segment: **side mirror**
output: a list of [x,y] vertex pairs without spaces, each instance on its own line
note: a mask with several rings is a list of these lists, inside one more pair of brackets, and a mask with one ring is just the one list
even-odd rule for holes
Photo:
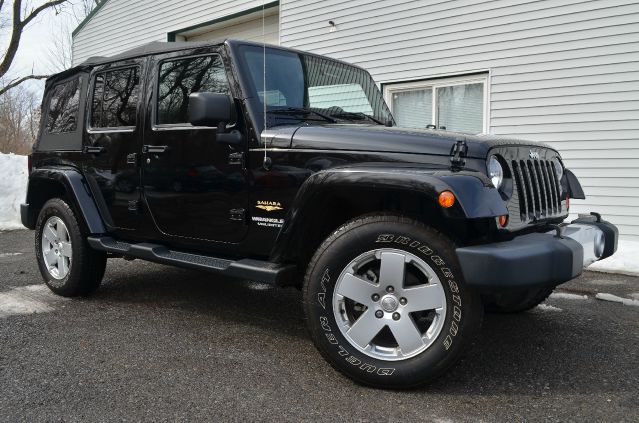
[[195,126],[201,126],[216,127],[221,123],[228,124],[232,119],[234,112],[233,101],[229,95],[209,92],[198,92],[190,94],[189,99],[188,113],[190,123]]
[[232,131],[226,134],[226,125],[235,120],[235,107],[233,99],[230,95],[208,92],[197,92],[189,95],[189,103],[188,114],[190,123],[195,126],[200,126],[217,127],[217,133],[216,137],[218,142],[230,144],[240,144],[242,141],[242,137],[239,131]]

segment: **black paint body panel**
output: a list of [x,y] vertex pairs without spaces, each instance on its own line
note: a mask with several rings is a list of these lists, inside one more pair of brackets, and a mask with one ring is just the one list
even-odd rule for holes
[[[535,147],[555,156],[559,153],[546,145],[518,140],[436,131],[356,124],[312,124],[305,122],[264,129],[264,116],[253,106],[257,100],[242,89],[248,73],[238,65],[237,48],[249,42],[229,40],[223,43],[169,43],[164,47],[157,45],[124,53],[113,59],[95,58],[51,78],[48,85],[80,73],[86,76],[82,94],[86,104],[82,111],[82,147],[103,147],[100,154],[36,150],[33,155],[36,170],[31,178],[32,183],[42,176],[58,181],[74,195],[92,234],[107,233],[115,238],[133,243],[155,243],[169,248],[231,259],[244,258],[286,261],[300,250],[307,230],[323,218],[329,199],[347,199],[352,204],[362,202],[376,207],[365,212],[381,212],[410,198],[415,200],[415,213],[425,212],[425,203],[450,225],[485,223],[481,228],[484,243],[499,239],[494,218],[508,213],[507,203],[486,176],[486,161],[492,150]],[[222,58],[236,110],[236,120],[222,131],[236,130],[242,141],[238,146],[219,141],[217,128],[156,124],[155,107],[158,89],[158,69],[162,60],[199,55],[218,55]],[[139,65],[143,79],[135,126],[124,130],[91,130],[89,123],[91,91],[96,71],[128,65]],[[467,149],[463,171],[451,171],[451,154],[456,142],[465,141]],[[440,209],[436,197],[443,190],[452,190],[458,201],[449,209]],[[31,209],[25,211],[27,223],[32,224],[29,215]]]

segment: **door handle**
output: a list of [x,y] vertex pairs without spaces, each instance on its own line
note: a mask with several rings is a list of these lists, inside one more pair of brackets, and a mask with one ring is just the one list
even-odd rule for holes
[[83,151],[84,153],[91,154],[99,154],[105,151],[105,148],[101,146],[84,146]]
[[143,152],[148,153],[155,154],[159,154],[167,152],[169,150],[169,146],[165,145],[161,146],[162,145],[144,145],[143,148]]

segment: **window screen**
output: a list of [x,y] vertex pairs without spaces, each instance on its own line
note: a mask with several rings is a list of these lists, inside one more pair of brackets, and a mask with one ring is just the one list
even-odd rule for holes
[[46,129],[47,133],[51,134],[75,132],[77,128],[78,113],[79,107],[79,97],[80,77],[58,84],[52,88],[47,112],[46,123]]
[[408,91],[400,91],[392,94],[392,106],[394,116],[398,125],[404,127],[419,128],[423,128],[432,123],[432,88],[419,89]]
[[418,83],[400,84],[393,84],[387,89],[391,104],[394,117],[399,126],[415,128],[424,128],[431,124],[438,129],[475,134],[482,133],[484,129],[485,113],[487,99],[485,92],[486,77],[479,77],[472,79],[463,77],[424,81],[423,85]]
[[127,68],[104,72],[96,75],[93,93],[91,120],[91,126],[95,128],[128,127],[136,125],[136,115],[140,92],[140,88],[139,67]]
[[229,94],[229,87],[222,60],[219,56],[201,56],[163,62],[160,67],[157,112],[157,124],[179,124],[188,122],[188,99],[190,94],[194,92],[209,92]]
[[438,126],[447,128],[449,130],[475,134],[483,132],[484,90],[483,83],[456,85],[438,88],[437,93],[438,115]]

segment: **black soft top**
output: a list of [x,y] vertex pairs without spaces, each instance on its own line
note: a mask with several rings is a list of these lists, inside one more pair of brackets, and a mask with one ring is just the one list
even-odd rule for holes
[[112,56],[94,56],[87,59],[77,66],[94,66],[122,60],[169,52],[201,47],[215,46],[223,44],[226,40],[207,40],[209,41],[191,42],[151,42]]
[[[259,42],[250,41],[244,40],[220,39],[194,42],[189,41],[183,42],[151,42],[117,54],[112,56],[93,56],[87,59],[83,62],[73,67],[48,78],[46,82],[47,86],[58,81],[63,80],[80,72],[84,72],[88,71],[93,67],[118,61],[151,55],[196,48],[212,47],[221,45],[225,43],[231,45],[238,45],[243,44],[259,46],[264,46]],[[316,54],[311,53],[276,45],[266,44],[270,48],[285,50],[320,57]],[[355,67],[360,67],[337,59],[330,59],[332,60]]]
[[48,85],[71,76],[80,72],[86,71],[93,67],[113,62],[156,54],[195,48],[202,47],[211,47],[223,44],[226,40],[207,40],[209,41],[191,42],[151,42],[125,51],[112,56],[92,56],[81,63],[60,73],[53,75],[47,79],[46,84]]

